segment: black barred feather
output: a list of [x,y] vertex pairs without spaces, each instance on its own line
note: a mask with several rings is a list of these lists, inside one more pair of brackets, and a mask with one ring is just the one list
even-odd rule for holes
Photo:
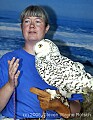
[[88,91],[86,90],[93,90],[93,76],[92,76],[84,70],[84,66],[80,63],[79,62],[75,62],[60,54],[58,47],[50,40],[46,39],[44,39],[40,41],[35,45],[35,50],[36,56],[35,54],[36,62],[36,67],[40,75],[47,84],[57,87],[59,89],[60,93],[66,97],[71,97],[71,94],[78,93],[88,94],[87,93]]

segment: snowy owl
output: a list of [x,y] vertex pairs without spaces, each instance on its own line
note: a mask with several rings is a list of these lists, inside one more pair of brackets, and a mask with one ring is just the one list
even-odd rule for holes
[[87,94],[88,90],[93,90],[93,77],[88,73],[84,70],[84,66],[80,63],[79,62],[75,62],[60,54],[60,52],[58,48],[51,40],[47,39],[44,39],[36,43],[34,50],[35,50],[35,62],[37,70],[44,81],[48,84],[52,86],[55,86],[64,97],[69,98],[70,98],[72,94],[76,93],[78,94],[82,93],[83,94]]

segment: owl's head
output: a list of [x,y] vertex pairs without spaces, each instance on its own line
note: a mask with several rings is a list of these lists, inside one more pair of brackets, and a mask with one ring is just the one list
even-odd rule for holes
[[60,54],[59,51],[58,47],[50,40],[46,39],[44,39],[36,43],[34,50],[35,50],[35,55],[38,57],[44,57],[49,55],[50,54],[56,54],[54,55],[58,54],[56,55]]

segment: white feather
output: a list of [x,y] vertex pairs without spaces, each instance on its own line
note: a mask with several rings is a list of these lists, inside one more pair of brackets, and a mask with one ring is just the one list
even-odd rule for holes
[[66,97],[71,97],[71,94],[78,93],[76,94],[81,93],[86,94],[86,90],[85,90],[87,87],[92,90],[93,90],[93,76],[92,76],[84,70],[84,66],[80,63],[79,62],[75,62],[60,54],[60,52],[58,48],[52,41],[47,39],[44,39],[40,41],[35,45],[35,50],[36,56],[35,54],[36,62],[36,67],[40,75],[47,84],[54,86],[58,88],[61,94],[62,94]]

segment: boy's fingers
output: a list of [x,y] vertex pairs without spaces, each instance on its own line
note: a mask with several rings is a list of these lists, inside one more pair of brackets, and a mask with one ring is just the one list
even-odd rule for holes
[[15,76],[15,79],[19,79],[18,78],[20,74],[20,71],[18,70]]

